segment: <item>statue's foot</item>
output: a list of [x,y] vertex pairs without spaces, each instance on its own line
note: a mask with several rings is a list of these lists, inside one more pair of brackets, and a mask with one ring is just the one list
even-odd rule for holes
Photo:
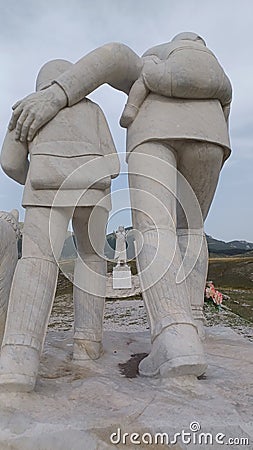
[[186,375],[194,375],[197,377],[203,374],[206,370],[207,366],[202,346],[196,328],[191,325],[183,324],[179,324],[170,326],[164,329],[160,335],[154,340],[150,354],[139,363],[139,372],[141,376],[152,377],[160,374],[162,378]]
[[74,340],[73,351],[73,360],[81,362],[81,361],[94,360],[98,359],[103,353],[103,347],[102,342],[98,342],[82,339],[76,339]]
[[26,346],[18,345],[6,345],[1,349],[0,368],[0,392],[31,392],[35,386],[39,363],[39,353],[34,349]]
[[123,111],[122,115],[120,119],[120,125],[125,128],[129,127],[129,126],[134,120],[138,112],[138,108],[133,105],[126,104],[126,105]]

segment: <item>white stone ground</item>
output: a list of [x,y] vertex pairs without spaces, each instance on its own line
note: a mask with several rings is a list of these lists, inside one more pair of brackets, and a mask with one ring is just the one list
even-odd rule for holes
[[[223,441],[227,443],[229,438],[253,438],[252,373],[252,344],[247,340],[228,328],[216,326],[207,330],[206,350],[209,364],[205,379],[199,380],[188,378],[173,380],[146,379],[139,377],[129,379],[120,373],[118,364],[128,361],[132,354],[149,352],[150,347],[148,331],[135,332],[105,331],[104,340],[105,353],[99,361],[87,364],[83,367],[73,365],[71,361],[72,341],[72,331],[49,331],[47,336],[35,392],[31,394],[0,394],[0,450],[71,450],[136,449],[215,449],[229,448],[252,449],[252,441],[247,445],[221,445],[215,441],[217,433],[225,434]],[[184,430],[188,433],[191,422],[198,422],[201,427],[200,431],[193,432],[184,439],[191,439],[192,443],[188,445],[179,443],[174,446],[155,444],[155,433],[160,432],[169,434],[172,440],[174,433]],[[153,445],[130,443],[130,437],[126,435],[126,443],[114,444],[110,441],[110,436],[119,429],[124,433],[137,433],[141,436],[132,436],[132,440],[153,440]],[[198,443],[201,431],[212,433],[213,445],[202,445]]]

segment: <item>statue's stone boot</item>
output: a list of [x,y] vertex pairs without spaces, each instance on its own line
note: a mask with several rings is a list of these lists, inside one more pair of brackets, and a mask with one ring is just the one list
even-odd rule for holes
[[98,256],[94,255],[86,255],[84,262],[78,258],[75,265],[73,294],[74,306],[74,333],[73,360],[79,362],[98,359],[103,353],[102,338],[105,299],[106,281],[106,262]]
[[162,377],[170,377],[186,375],[192,375],[199,376],[203,374],[207,367],[202,346],[197,335],[195,327],[191,325],[181,324],[176,324],[162,330],[161,334],[156,337],[153,342],[151,352],[148,356],[141,361],[139,365],[139,371],[140,375],[150,377],[158,375]]
[[18,223],[18,211],[13,209],[10,213],[6,212],[0,211],[0,259],[1,263],[0,270],[0,347],[1,347],[5,326],[9,297],[13,277],[17,262],[18,262],[18,252],[17,241],[20,236],[20,233]]
[[206,238],[203,229],[194,229],[190,230],[186,229],[179,229],[177,232],[178,238],[178,242],[182,257],[184,259],[183,263],[184,271],[186,275],[186,283],[191,305],[192,312],[194,320],[197,326],[199,335],[202,341],[205,337],[205,332],[204,328],[205,320],[203,312],[204,296],[208,267],[208,250]]
[[98,342],[84,339],[76,339],[74,340],[73,351],[73,360],[77,362],[88,361],[92,359],[92,360],[96,360],[100,358],[101,355],[102,357],[103,351],[103,347],[102,342]]
[[[179,375],[193,375],[198,376],[204,373],[207,366],[202,344],[198,335],[197,328],[192,317],[191,307],[184,278],[180,283],[176,282],[177,273],[182,261],[173,230],[170,237],[168,230],[159,230],[159,237],[157,237],[157,231],[149,230],[143,233],[144,243],[143,248],[138,257],[138,269],[140,276],[144,300],[150,325],[152,348],[149,356],[142,360],[139,366],[139,373],[144,376],[154,376],[159,374],[164,377]],[[169,261],[168,255],[173,255]]]
[[35,386],[39,363],[39,352],[35,349],[28,346],[11,344],[13,345],[4,345],[1,352],[0,373],[0,392],[31,392]]
[[54,262],[43,259],[28,257],[30,258],[23,258],[18,262],[14,277],[10,295],[6,324],[1,353],[0,362],[0,390],[19,391],[29,392],[34,389],[39,366],[39,359],[45,337],[48,322],[55,293],[57,280],[58,268]]

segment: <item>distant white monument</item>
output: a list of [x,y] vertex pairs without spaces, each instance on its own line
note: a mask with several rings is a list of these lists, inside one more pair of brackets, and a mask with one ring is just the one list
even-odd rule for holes
[[114,258],[117,264],[113,269],[113,289],[128,289],[132,287],[131,272],[130,268],[127,264],[127,259],[126,240],[127,232],[123,226],[119,226],[117,231],[113,233],[115,234],[116,242],[115,253]]
[[115,232],[114,233],[116,239],[116,243],[115,254],[114,259],[117,260],[117,265],[120,265],[120,263],[126,264],[127,259],[126,244],[126,239],[127,233],[124,227],[125,226],[119,226],[117,231]]

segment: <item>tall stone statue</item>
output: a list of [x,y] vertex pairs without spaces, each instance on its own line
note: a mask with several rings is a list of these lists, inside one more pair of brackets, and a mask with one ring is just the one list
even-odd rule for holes
[[116,243],[114,259],[117,261],[117,265],[121,263],[126,264],[127,259],[126,240],[126,236],[127,234],[125,229],[124,226],[119,226],[117,231],[115,232],[114,233],[116,239]]
[[[84,99],[76,105],[64,109],[38,133],[31,143],[14,140],[14,132],[9,131],[6,136],[1,153],[1,164],[4,171],[12,178],[25,186],[23,198],[23,205],[26,209],[23,233],[22,257],[17,264],[13,280],[1,353],[0,368],[0,385],[3,389],[29,391],[34,388],[39,362],[56,288],[58,269],[57,262],[61,254],[70,218],[76,236],[78,255],[74,272],[74,306],[75,312],[74,335],[74,360],[97,359],[102,353],[102,328],[104,308],[106,263],[103,253],[108,212],[111,208],[110,193],[111,178],[117,176],[119,169],[119,159],[105,118],[100,108],[88,99]],[[52,80],[71,66],[69,62],[62,60],[55,60],[44,65],[40,71],[37,80],[37,90],[41,91],[51,84]],[[89,221],[92,214],[97,225],[89,233]],[[90,238],[95,239],[99,255],[95,251],[91,242]]]
[[0,211],[0,347],[1,345],[4,331],[11,284],[14,272],[18,259],[18,252],[17,241],[20,236],[19,224],[18,223],[19,214],[17,210],[13,210],[9,212]]
[[127,155],[133,226],[142,234],[142,246],[137,242],[137,261],[144,299],[149,319],[152,345],[151,352],[139,365],[140,374],[144,376],[160,375],[165,377],[184,374],[201,375],[207,367],[201,340],[203,333],[203,318],[202,307],[208,260],[207,247],[202,225],[208,213],[216,188],[221,168],[231,152],[228,131],[228,120],[232,91],[230,82],[216,58],[198,34],[185,32],[178,35],[169,42],[149,49],[141,58],[124,44],[112,43],[99,48],[85,56],[62,75],[56,77],[50,87],[39,93],[31,95],[15,105],[9,129],[15,130],[17,140],[32,140],[38,129],[56,115],[61,108],[74,105],[101,84],[106,83],[130,95],[120,123],[127,128]]

